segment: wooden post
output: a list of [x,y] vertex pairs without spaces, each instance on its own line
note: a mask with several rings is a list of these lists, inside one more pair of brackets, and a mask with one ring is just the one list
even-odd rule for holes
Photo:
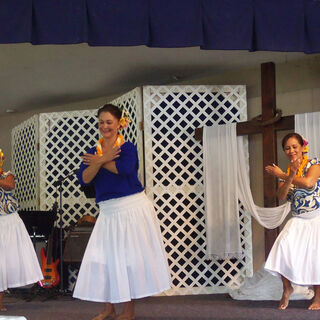
[[[276,133],[274,124],[262,127],[263,141],[263,178],[264,200],[264,207],[274,207],[278,205],[277,196],[277,182],[274,177],[266,173],[264,168],[268,165],[272,165],[273,163],[277,163],[277,146]],[[269,62],[261,65],[261,87],[262,109],[262,122],[272,119],[276,114],[276,89],[275,70],[275,66],[273,62]],[[271,249],[273,244],[279,233],[279,228],[274,229],[265,229],[265,257],[267,257]]]

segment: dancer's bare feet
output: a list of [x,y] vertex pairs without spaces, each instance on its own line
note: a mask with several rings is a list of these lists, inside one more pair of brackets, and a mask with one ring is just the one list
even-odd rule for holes
[[4,312],[8,310],[7,309],[5,306],[1,305],[0,306],[0,311]]
[[290,296],[292,294],[293,290],[292,286],[289,287],[283,290],[282,298],[281,299],[279,305],[279,309],[284,310],[288,307]]
[[115,310],[113,306],[106,306],[104,311],[102,312],[92,319],[93,320],[101,320],[114,319],[116,316]]
[[316,301],[314,300],[310,306],[307,308],[310,310],[320,310],[320,301]]
[[0,312],[2,312],[7,311],[6,307],[3,305],[3,301],[4,293],[2,290],[0,293]]
[[122,313],[115,319],[118,320],[133,320],[135,319],[134,302],[133,300],[129,301],[124,303],[124,307]]
[[311,310],[320,310],[320,285],[314,285],[314,295],[312,304],[310,305],[308,309]]

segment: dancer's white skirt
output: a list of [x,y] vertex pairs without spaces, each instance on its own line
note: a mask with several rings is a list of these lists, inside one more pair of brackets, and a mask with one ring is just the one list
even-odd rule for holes
[[158,223],[152,203],[143,192],[135,195],[99,202],[100,213],[90,238],[83,258],[73,296],[80,299],[101,302],[119,303],[160,293],[170,288],[170,274]]
[[265,269],[278,276],[282,275],[295,284],[300,285],[320,285],[320,209],[312,212],[304,214],[298,217],[292,217],[287,223],[276,240],[270,252],[265,265]]
[[18,287],[33,283],[43,279],[43,277],[35,251],[33,245],[22,220],[17,213],[6,215],[1,215],[0,218],[0,291],[3,291],[9,288]]

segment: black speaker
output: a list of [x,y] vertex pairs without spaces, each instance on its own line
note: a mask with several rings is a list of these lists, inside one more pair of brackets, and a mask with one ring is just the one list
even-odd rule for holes
[[67,238],[65,245],[63,258],[64,262],[69,263],[74,263],[81,262],[87,245],[89,239],[93,228],[85,228],[77,227],[75,230],[70,232]]

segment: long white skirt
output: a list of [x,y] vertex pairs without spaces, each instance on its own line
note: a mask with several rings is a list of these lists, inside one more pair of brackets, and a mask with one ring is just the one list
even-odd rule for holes
[[90,238],[83,258],[73,296],[80,299],[101,302],[119,303],[160,293],[170,288],[170,274],[158,223],[152,203],[143,192],[135,195],[99,202],[100,213]]
[[22,220],[17,213],[1,216],[0,217],[0,291],[3,291],[9,288],[24,286],[38,281],[43,279],[43,277],[35,251],[33,245]]
[[304,214],[300,217],[292,217],[287,223],[276,240],[270,252],[265,265],[265,269],[275,275],[282,275],[295,284],[300,285],[320,285],[320,209],[312,212]]

